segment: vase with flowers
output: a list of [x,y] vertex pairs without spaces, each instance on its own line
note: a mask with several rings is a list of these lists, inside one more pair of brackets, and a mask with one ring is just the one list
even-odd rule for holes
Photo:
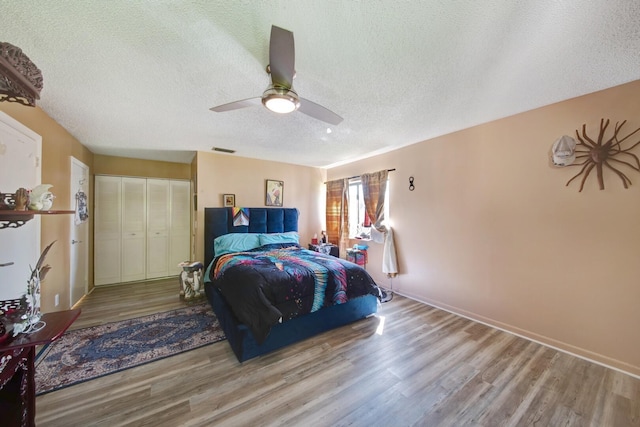
[[31,269],[31,273],[27,283],[27,289],[21,301],[21,307],[23,312],[20,317],[13,325],[13,332],[14,336],[20,333],[31,333],[39,330],[45,325],[41,322],[40,299],[40,292],[41,282],[45,277],[51,268],[50,264],[45,265],[44,262],[47,254],[55,242],[54,241],[46,247],[40,256],[35,267]]

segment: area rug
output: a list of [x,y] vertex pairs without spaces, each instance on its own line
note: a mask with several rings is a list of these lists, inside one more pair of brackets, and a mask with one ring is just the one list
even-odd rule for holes
[[181,353],[223,340],[225,336],[209,304],[203,303],[170,311],[92,327],[70,331],[41,351],[37,359],[35,377],[37,394],[42,394]]

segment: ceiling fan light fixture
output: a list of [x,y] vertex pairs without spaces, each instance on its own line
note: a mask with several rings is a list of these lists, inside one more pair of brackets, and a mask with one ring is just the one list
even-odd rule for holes
[[281,114],[291,113],[299,108],[300,102],[296,93],[296,92],[291,89],[282,88],[271,86],[263,93],[262,102],[265,107],[271,111]]
[[210,110],[219,113],[254,106],[260,102],[269,110],[279,114],[287,114],[297,110],[310,117],[336,126],[343,121],[342,117],[322,106],[304,98],[299,98],[297,94],[293,89],[293,80],[296,74],[295,69],[295,46],[292,32],[273,25],[271,29],[271,36],[269,44],[269,62],[266,71],[270,76],[270,84],[264,92],[261,97],[254,97],[212,107]]

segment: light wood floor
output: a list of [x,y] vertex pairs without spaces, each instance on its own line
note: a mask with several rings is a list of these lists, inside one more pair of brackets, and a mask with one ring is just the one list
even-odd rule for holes
[[[640,380],[396,295],[392,301],[381,306],[378,315],[321,335],[243,364],[239,364],[225,341],[37,397],[37,426],[262,426],[464,426],[640,426]],[[139,316],[180,307],[177,279],[97,289],[80,303],[83,311],[74,328]]]

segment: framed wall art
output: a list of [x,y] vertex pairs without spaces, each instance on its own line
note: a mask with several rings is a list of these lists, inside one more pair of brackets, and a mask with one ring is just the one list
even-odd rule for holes
[[235,205],[235,194],[223,194],[223,203],[224,207],[234,207]]
[[283,207],[283,192],[284,182],[282,181],[266,179],[266,189],[265,206],[272,206]]

